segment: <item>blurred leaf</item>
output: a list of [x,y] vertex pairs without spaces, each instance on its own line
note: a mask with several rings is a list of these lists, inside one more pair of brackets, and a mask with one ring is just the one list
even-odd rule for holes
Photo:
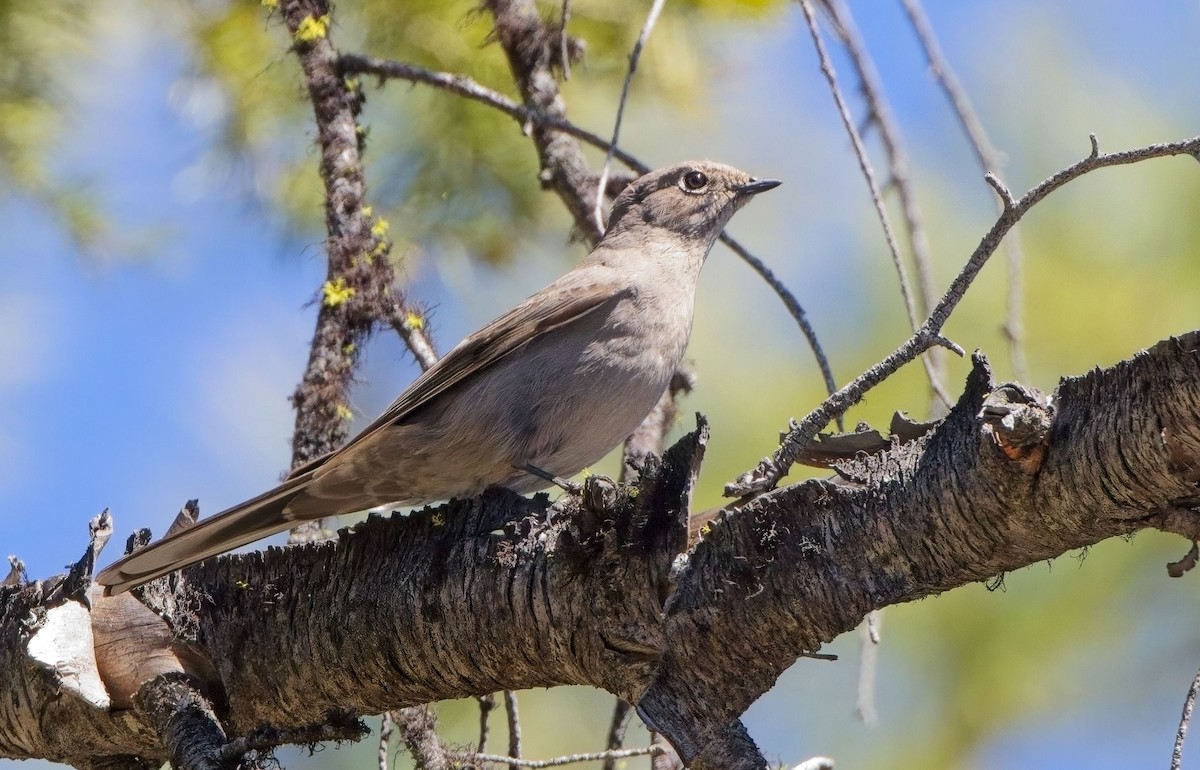
[[[369,198],[377,211],[393,218],[399,255],[407,245],[461,248],[487,262],[507,262],[525,238],[532,239],[545,222],[564,223],[561,205],[536,186],[537,155],[516,122],[485,107],[430,88],[393,81],[380,90],[368,77],[360,80],[368,101],[361,120],[367,130]],[[202,8],[194,17],[196,78],[218,83],[225,94],[223,151],[243,160],[224,167],[249,166],[255,196],[280,212],[288,226],[316,236],[323,227],[322,194],[309,132],[294,131],[296,121],[309,121],[308,104],[279,26],[257,3],[239,2]],[[375,0],[340,3],[331,35],[339,48],[411,62],[434,69],[460,73],[515,97],[516,93],[503,52],[490,39],[490,17],[473,2],[424,0],[400,4]],[[586,1],[572,4],[569,33],[586,41],[587,55],[564,88],[572,116],[612,121],[615,98],[648,3]],[[745,13],[762,14],[780,2],[703,1],[666,6],[671,20],[659,24],[639,72],[635,98],[685,103],[695,99],[717,62],[705,49],[695,28],[716,18]],[[553,19],[562,5],[544,4],[546,17]]]
[[50,4],[30,3],[19,0],[0,0],[0,181],[0,193],[25,195],[44,202],[58,217],[66,231],[84,251],[98,245],[107,234],[107,226],[95,202],[70,180],[59,179],[50,169],[53,147],[71,111],[70,82],[84,55],[94,53],[92,17],[97,7],[81,0],[67,0]]

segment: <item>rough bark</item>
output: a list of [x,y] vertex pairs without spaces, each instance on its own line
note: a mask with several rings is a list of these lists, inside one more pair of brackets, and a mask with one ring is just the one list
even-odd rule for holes
[[[550,118],[566,120],[565,106],[552,68],[563,64],[562,30],[555,30],[543,20],[533,0],[486,0],[484,4],[495,18],[495,36],[504,50],[517,85],[527,106]],[[591,172],[578,141],[566,132],[542,123],[531,125],[531,136],[539,154],[541,181],[544,187],[555,191],[571,214],[578,229],[589,244],[595,243],[602,234],[592,215],[596,205],[597,177]]]
[[[687,547],[687,502],[704,444],[703,430],[687,437],[659,463],[651,458],[634,488],[592,479],[582,497],[552,506],[500,490],[405,517],[375,518],[327,543],[217,558],[154,583],[143,595],[162,627],[131,610],[137,599],[101,596],[63,589],[70,577],[0,588],[0,670],[8,697],[0,700],[0,757],[45,757],[82,767],[159,761],[197,749],[174,742],[156,711],[127,691],[158,680],[187,686],[174,694],[205,727],[210,742],[214,723],[239,747],[359,735],[356,716],[495,690],[571,684],[599,686],[635,704],[646,723],[669,741],[689,768],[763,768],[766,763],[736,718],[799,656],[854,628],[869,610],[942,592],[1146,527],[1200,536],[1200,331],[1159,344],[1128,361],[1061,382],[1053,398],[1020,385],[994,385],[980,356],[958,403],[945,420],[918,438],[837,465],[839,480],[806,481],[759,496],[713,520],[700,543]],[[31,651],[51,609],[76,603],[72,621],[93,632],[103,697]],[[147,662],[146,676],[110,675],[117,659]],[[191,693],[207,698],[215,723]],[[162,671],[168,658],[181,674]]]

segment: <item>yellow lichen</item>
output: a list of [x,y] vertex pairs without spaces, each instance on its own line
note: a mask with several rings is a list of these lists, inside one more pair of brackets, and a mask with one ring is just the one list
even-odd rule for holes
[[327,36],[330,19],[330,15],[326,14],[319,17],[307,16],[299,25],[295,33],[295,39],[299,42],[312,42]]
[[333,281],[326,281],[321,288],[324,296],[324,304],[329,307],[336,307],[344,303],[356,294],[356,290],[352,287],[348,286],[344,278],[340,277]]

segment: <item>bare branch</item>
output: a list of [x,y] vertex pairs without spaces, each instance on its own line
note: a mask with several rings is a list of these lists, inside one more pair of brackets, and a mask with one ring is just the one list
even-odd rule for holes
[[490,731],[489,722],[490,712],[496,708],[496,701],[494,693],[490,693],[477,698],[480,713],[479,722],[479,737],[477,747],[477,752],[482,753],[485,751]]
[[561,116],[547,113],[527,105],[520,104],[499,92],[482,85],[465,75],[434,71],[408,63],[354,54],[342,54],[340,58],[341,70],[348,74],[371,74],[383,79],[393,78],[432,86],[496,109],[523,124],[531,124],[560,131],[607,152],[638,173],[647,173],[651,169],[623,150],[612,145],[597,134],[583,129]]
[[387,320],[401,337],[423,370],[427,370],[436,362],[439,357],[426,329],[426,316],[410,305],[406,305],[397,297],[393,296],[384,311]]
[[[606,743],[607,751],[619,751],[623,746],[626,730],[628,726],[632,712],[632,705],[627,701],[618,697],[615,704]],[[605,759],[602,770],[615,770],[617,757],[611,756]]]
[[[733,715],[742,713],[796,658],[855,627],[871,609],[933,595],[1109,538],[1151,528],[1195,533],[1200,436],[1193,409],[1200,396],[1200,331],[1160,343],[1115,366],[1063,381],[1054,395],[995,381],[980,355],[954,410],[928,433],[843,467],[853,485],[814,480],[780,489],[717,517],[700,542],[688,548],[686,513],[704,437],[703,428],[671,449],[639,478],[636,496],[621,489],[611,507],[585,508],[578,497],[554,507],[501,490],[401,517],[368,519],[334,544],[221,556],[178,573],[157,596],[106,596],[94,590],[91,615],[73,635],[92,627],[97,670],[123,660],[158,666],[148,652],[179,647],[189,654],[171,662],[223,697],[221,726],[230,735],[251,735],[235,747],[364,736],[355,715],[508,688],[584,683],[636,701],[644,722],[669,740],[688,767],[760,770],[767,764]],[[29,699],[1,714],[0,756],[41,756],[88,767],[79,757],[129,755],[161,763],[167,754],[151,725],[134,710],[104,707],[28,656],[36,644],[23,638],[54,580],[5,589],[0,667]]]
[[[868,112],[868,120],[877,127],[886,154],[891,185],[896,191],[903,215],[919,291],[916,298],[920,315],[925,317],[937,298],[934,284],[932,255],[915,191],[909,172],[908,158],[904,148],[900,129],[886,98],[882,82],[869,51],[855,23],[851,9],[843,0],[825,0],[823,6],[832,18],[834,31],[840,39],[857,73]],[[944,369],[940,357],[930,356],[939,381],[944,378]]]
[[992,172],[985,173],[985,180],[988,184],[997,194],[1001,202],[1001,210],[1009,208],[1013,206],[1015,202],[1011,192],[1005,184]]
[[[982,171],[992,177],[987,182],[994,187],[1002,164],[1000,154],[992,144],[979,117],[941,49],[936,36],[919,0],[902,0],[911,24],[924,50],[932,73],[953,107]],[[1016,378],[1022,380],[1027,378],[1024,354],[1022,314],[1023,300],[1023,267],[1024,258],[1019,233],[1014,231],[1006,244],[1008,282],[1007,305],[1004,333],[1009,342],[1010,359]],[[1001,195],[1001,205],[1009,205],[1012,198]],[[1093,135],[1093,158],[1100,153]]]
[[[549,28],[533,0],[485,0],[484,5],[493,15],[495,36],[506,56],[523,101],[528,107],[543,114],[565,120],[565,106],[551,64],[560,37]],[[562,130],[534,122],[530,134],[539,155],[540,177],[543,186],[556,192],[571,214],[578,230],[589,244],[595,244],[602,235],[592,216],[596,191],[593,176],[577,140]]]
[[961,85],[942,50],[926,14],[919,0],[901,0],[911,24],[926,55],[927,61],[935,79],[948,98],[967,136],[978,163],[985,172],[998,169],[999,153],[991,143],[987,133],[965,90]]
[[562,66],[563,81],[569,80],[571,76],[570,67],[570,41],[567,33],[567,29],[571,13],[571,0],[563,0],[561,10],[560,55]]
[[[508,757],[518,760],[521,756],[521,732],[516,693],[511,690],[504,690],[504,697],[505,706],[509,737],[509,750]],[[520,766],[515,762],[509,762],[509,768],[515,768]]]
[[[278,7],[292,39],[313,109],[321,154],[320,171],[325,193],[327,275],[319,293],[320,307],[306,369],[292,397],[296,417],[292,443],[292,468],[298,467],[341,446],[348,437],[349,394],[365,341],[384,318],[414,315],[394,293],[395,273],[388,256],[391,249],[386,222],[374,216],[366,201],[366,183],[361,157],[363,137],[357,120],[361,107],[361,94],[339,69],[339,55],[329,36],[331,10],[326,0],[286,0]],[[414,356],[427,367],[433,348],[421,330],[396,326]],[[291,541],[299,543],[324,538],[328,531],[323,522],[311,521],[292,529]]]
[[919,330],[885,358],[828,398],[801,421],[791,425],[780,447],[771,458],[766,458],[754,469],[743,474],[725,487],[726,496],[744,497],[774,488],[812,438],[836,416],[842,414],[861,399],[864,394],[933,344],[940,344],[940,330],[979,272],[999,246],[1004,237],[1031,208],[1060,187],[1094,170],[1178,155],[1200,156],[1200,136],[1185,140],[1158,144],[1110,154],[1090,155],[1041,182],[1003,211],[972,254],[943,297]]
[[542,768],[557,767],[577,763],[624,759],[655,754],[657,749],[651,747],[566,755],[546,760],[532,760],[524,759],[514,760],[510,757],[470,752],[449,752],[448,756],[455,760],[465,762],[501,764],[507,763],[511,768]]
[[900,287],[911,329],[917,329],[918,319],[907,275],[896,239],[883,201],[881,192],[860,135],[854,124],[837,80],[836,74],[823,42],[810,0],[799,0],[819,59],[821,72],[825,77],[845,129],[851,140],[861,172],[866,182],[890,252],[894,266],[899,277]]
[[389,747],[395,724],[390,711],[386,711],[382,716],[379,737],[377,747],[377,764],[378,770],[389,770],[390,766],[389,757]]
[[451,754],[442,745],[436,731],[436,718],[426,704],[393,710],[391,715],[400,731],[401,738],[417,766],[426,770],[448,770],[451,766]]
[[1193,679],[1185,700],[1173,748],[1170,766],[1170,770],[1179,770],[1182,766],[1182,755],[1183,747],[1197,697],[1198,692],[1200,692],[1200,670]]
[[[902,256],[869,159],[859,133],[855,127],[837,80],[836,73],[823,43],[810,0],[800,1],[820,63],[820,68],[826,79],[845,129],[850,137],[861,171],[868,186],[874,207],[882,228],[897,276],[910,327],[915,332],[918,322],[917,313]],[[946,404],[950,403],[935,366],[926,358],[925,367],[933,392]]]
[[859,665],[855,709],[857,715],[864,724],[873,725],[878,721],[876,702],[876,687],[879,646],[881,641],[880,630],[883,610],[872,610],[866,617],[858,630]]
[[630,55],[628,68],[619,100],[610,147],[606,154],[597,185],[595,208],[593,214],[596,226],[602,234],[606,227],[602,206],[613,154],[612,149],[618,144],[624,111],[628,100],[632,82],[643,48],[650,36],[666,0],[652,0],[651,7]]

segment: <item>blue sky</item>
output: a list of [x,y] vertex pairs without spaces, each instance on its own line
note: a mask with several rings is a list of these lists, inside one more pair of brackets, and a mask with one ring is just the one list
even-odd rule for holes
[[[309,303],[325,272],[319,243],[295,240],[243,196],[191,184],[212,136],[173,108],[170,89],[186,69],[177,45],[149,20],[113,26],[114,44],[80,76],[80,110],[55,151],[56,165],[72,177],[85,179],[116,227],[146,246],[143,257],[102,259],[77,253],[49,211],[16,195],[0,199],[0,408],[0,549],[24,559],[33,578],[53,574],[83,553],[89,517],[110,506],[121,536],[142,525],[161,532],[185,499],[197,497],[208,514],[263,490],[287,467],[292,415],[287,399],[302,371],[315,313]],[[722,32],[711,41],[725,64],[701,120],[663,130],[664,112],[647,107],[628,116],[627,145],[654,164],[707,155],[786,182],[741,215],[732,227],[791,283],[834,349],[853,345],[858,323],[897,322],[899,309],[864,308],[891,279],[862,186],[822,85],[798,8],[768,23]],[[1200,6],[1194,3],[996,2],[956,3],[930,2],[929,13],[1000,148],[1011,149],[1006,177],[1017,191],[1086,153],[1089,131],[1112,149],[1193,135],[1200,123],[1194,73],[1200,72]],[[971,244],[987,225],[992,203],[894,3],[870,3],[859,18],[904,127],[921,182],[960,202],[942,243],[947,251]],[[976,757],[976,768],[1047,766],[1126,767],[1164,761],[1186,683],[1155,669],[1155,660],[1130,653],[1131,666],[1154,671],[1151,716],[1139,717],[1141,706],[1078,712],[1057,722],[1030,721],[1005,732]],[[694,354],[704,387],[688,407],[716,413],[739,384],[716,375],[738,339],[764,339],[760,350],[738,351],[768,371],[783,350],[804,360],[785,371],[815,378],[799,342],[767,292],[741,267],[716,251],[702,288]],[[565,235],[539,239],[540,249],[510,270],[495,271],[453,254],[423,262],[413,277],[413,293],[435,307],[435,335],[443,349],[566,268],[580,251],[564,250]],[[750,726],[765,748],[793,763],[818,746],[829,720],[789,721],[804,698],[776,691],[751,712]],[[383,336],[372,346],[354,405],[367,420],[384,407],[415,371],[395,340]],[[805,661],[784,678],[788,686],[830,687],[840,715],[850,714],[852,665],[831,668]],[[722,445],[714,462],[748,466],[770,448],[770,430],[754,446]],[[898,663],[884,678],[901,693],[921,691]],[[885,718],[903,721],[906,704],[884,697]],[[1172,650],[1168,654],[1193,667],[1200,659],[1200,649]],[[770,418],[777,427],[803,404]],[[844,640],[837,649],[850,659],[854,645]],[[1142,633],[1141,650],[1159,649]],[[401,88],[371,98],[396,98]]]

